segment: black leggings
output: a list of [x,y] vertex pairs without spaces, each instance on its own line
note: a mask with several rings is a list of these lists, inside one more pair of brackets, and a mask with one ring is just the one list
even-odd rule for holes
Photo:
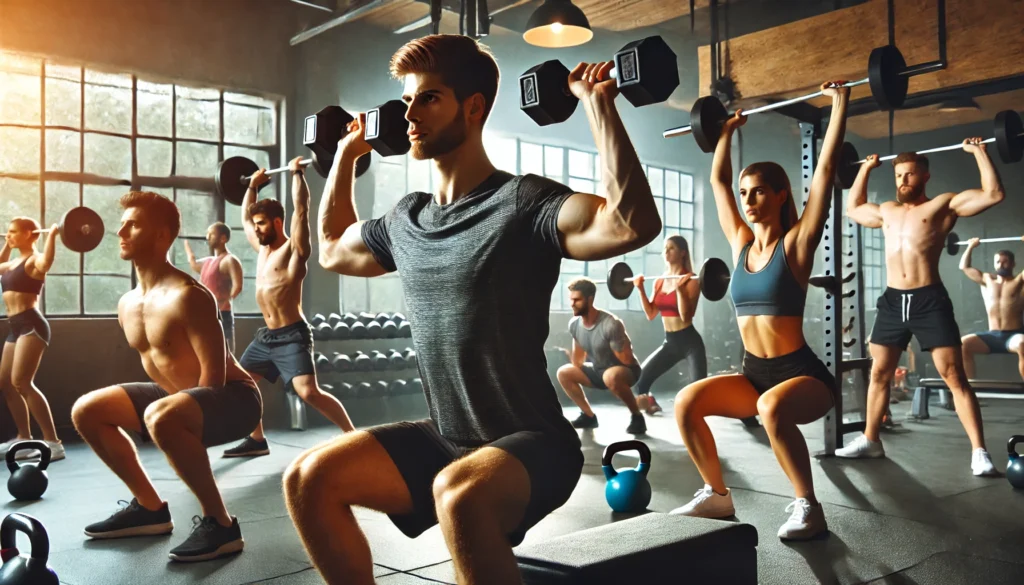
[[676,332],[667,332],[664,343],[648,356],[642,365],[642,373],[636,385],[637,395],[649,394],[654,381],[664,374],[677,363],[685,359],[685,372],[688,379],[688,384],[707,377],[707,364],[705,347],[701,336],[692,325]]

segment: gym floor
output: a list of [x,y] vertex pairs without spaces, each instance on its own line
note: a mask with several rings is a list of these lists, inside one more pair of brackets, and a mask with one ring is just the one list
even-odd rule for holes
[[[826,540],[783,545],[774,534],[788,516],[784,510],[791,500],[791,487],[780,470],[762,429],[747,430],[739,421],[711,419],[730,487],[734,490],[738,521],[754,525],[759,533],[759,582],[766,585],[816,583],[966,584],[1017,585],[1024,582],[1024,493],[1015,493],[1004,478],[982,479],[969,474],[969,446],[955,414],[932,405],[931,420],[905,422],[909,401],[892,406],[899,427],[883,435],[889,459],[856,461],[829,459],[813,461],[816,492],[824,505],[831,532]],[[301,451],[335,435],[333,428],[319,427],[304,431],[269,432],[272,455],[254,459],[221,459],[219,448],[209,450],[214,469],[230,512],[239,518],[247,548],[238,556],[206,563],[181,564],[168,561],[167,552],[187,535],[192,515],[199,513],[197,502],[167,464],[163,455],[149,444],[139,451],[162,496],[169,501],[176,528],[171,536],[90,542],[81,528],[115,510],[117,499],[131,499],[121,483],[83,443],[68,445],[68,460],[55,463],[49,471],[50,486],[42,500],[28,503],[6,501],[4,513],[22,511],[40,519],[48,529],[51,549],[49,562],[64,583],[71,585],[162,583],[307,585],[321,582],[299,542],[284,505],[280,484],[283,471]],[[380,585],[455,583],[449,555],[436,526],[413,541],[405,537],[381,514],[359,509],[355,512],[370,542]],[[625,437],[626,413],[620,406],[597,405],[602,427],[584,433],[585,471],[570,501],[534,528],[526,537],[526,544],[620,520],[604,502],[601,457],[604,446]],[[650,419],[648,436],[641,438],[653,449],[651,511],[666,512],[688,501],[702,483],[679,440],[671,414]],[[1010,435],[1023,432],[1024,400],[982,398],[986,439],[999,469],[1006,469],[1005,442]],[[812,450],[821,445],[820,422],[803,428]],[[616,468],[635,466],[635,453],[616,456]],[[421,407],[412,403],[393,411],[409,410],[408,417]],[[685,582],[685,567],[680,567],[681,584]]]

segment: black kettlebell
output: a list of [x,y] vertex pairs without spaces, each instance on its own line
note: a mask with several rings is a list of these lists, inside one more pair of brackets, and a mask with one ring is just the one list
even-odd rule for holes
[[[36,500],[42,497],[48,486],[48,477],[45,471],[50,463],[51,453],[49,446],[43,441],[29,440],[16,443],[6,453],[6,461],[11,474],[7,484],[9,492],[16,500]],[[16,460],[16,454],[22,450],[40,450],[41,456],[38,464],[27,463],[23,465],[19,465]]]
[[[0,582],[4,585],[59,585],[58,575],[47,565],[49,549],[48,537],[43,524],[33,517],[18,512],[7,516],[0,525],[0,545],[5,553],[3,557],[5,561],[0,569]],[[29,556],[18,554],[16,536],[17,531],[25,533],[29,537],[31,549]]]
[[1007,445],[1008,453],[1008,462],[1005,475],[1012,486],[1017,489],[1024,489],[1024,457],[1017,453],[1015,448],[1017,443],[1024,443],[1024,435],[1015,435],[1010,438]]

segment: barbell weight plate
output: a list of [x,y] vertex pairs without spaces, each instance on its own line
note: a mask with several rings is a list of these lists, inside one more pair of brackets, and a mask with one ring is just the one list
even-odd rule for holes
[[632,279],[633,273],[630,267],[624,262],[618,262],[609,269],[607,276],[607,287],[612,297],[619,300],[627,299],[631,294],[635,286],[627,279]]
[[901,75],[907,68],[903,55],[895,45],[885,45],[872,50],[869,57],[869,83],[873,97],[881,110],[890,110],[902,107],[908,92],[909,76]]
[[949,255],[954,256],[958,254],[959,250],[958,242],[960,242],[959,236],[954,232],[950,231],[946,238],[946,251]]
[[995,120],[994,136],[1001,160],[1006,163],[1020,162],[1024,155],[1024,137],[1020,137],[1024,130],[1024,125],[1019,114],[1013,110],[1005,110],[997,113]]
[[860,165],[856,163],[861,159],[855,147],[850,142],[844,142],[841,148],[838,164],[836,171],[836,177],[838,182],[842,188],[847,189],[851,188],[860,170]]
[[701,292],[704,297],[711,301],[717,301],[724,297],[728,289],[731,277],[728,267],[723,260],[713,257],[708,259],[702,264],[699,275]]
[[87,207],[82,206],[73,208],[66,212],[63,216],[60,223],[60,234],[62,241],[67,248],[76,252],[88,252],[96,248],[102,240],[105,231],[102,219],[98,213]]
[[242,178],[250,176],[259,170],[258,165],[250,159],[240,156],[233,156],[222,161],[215,176],[215,185],[217,194],[233,205],[240,206],[243,202],[248,185],[242,182]]
[[729,114],[720,100],[712,96],[706,96],[697,99],[690,111],[691,117],[690,121],[693,135],[700,149],[705,153],[713,153],[718,141],[725,121],[729,118]]

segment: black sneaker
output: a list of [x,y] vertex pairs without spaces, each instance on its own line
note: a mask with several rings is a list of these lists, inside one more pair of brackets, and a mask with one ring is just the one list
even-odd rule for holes
[[215,518],[194,516],[192,532],[184,542],[170,551],[169,556],[172,560],[183,562],[196,562],[210,560],[230,554],[242,552],[244,545],[237,518],[232,517],[232,525],[224,528]]
[[595,428],[599,426],[596,415],[592,416],[587,416],[585,413],[581,412],[579,416],[572,423],[572,427],[579,429]]
[[119,501],[123,506],[106,520],[88,525],[84,531],[87,536],[97,539],[105,539],[138,536],[162,535],[172,532],[173,524],[166,501],[159,510],[155,511],[148,510],[139,504],[137,499],[133,498],[132,502]]
[[236,446],[223,452],[223,457],[227,458],[234,457],[251,457],[269,455],[269,445],[265,438],[262,440],[256,440],[249,435]]
[[631,415],[631,421],[626,430],[627,433],[636,435],[645,434],[647,430],[645,419],[642,413],[639,412]]

